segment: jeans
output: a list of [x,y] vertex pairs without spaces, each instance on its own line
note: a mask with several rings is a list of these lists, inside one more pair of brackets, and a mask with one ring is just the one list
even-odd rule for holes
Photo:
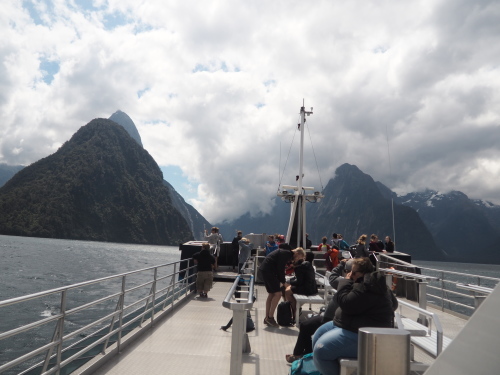
[[319,372],[324,375],[340,375],[340,365],[338,361],[339,358],[356,358],[358,351],[358,334],[335,326],[333,322],[327,322],[317,329],[313,337],[313,357],[314,363]]

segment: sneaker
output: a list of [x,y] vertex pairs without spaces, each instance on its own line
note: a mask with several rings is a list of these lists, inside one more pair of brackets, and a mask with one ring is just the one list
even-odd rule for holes
[[279,327],[279,325],[274,318],[275,317],[268,317],[267,319],[266,317],[267,323],[265,324],[267,324],[274,327]]

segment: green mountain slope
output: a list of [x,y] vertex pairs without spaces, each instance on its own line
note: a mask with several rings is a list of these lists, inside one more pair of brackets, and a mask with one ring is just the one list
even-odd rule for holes
[[132,243],[174,245],[192,239],[192,234],[186,221],[172,204],[168,189],[164,186],[162,173],[155,161],[123,128],[112,121],[104,119],[95,119],[81,129],[55,153],[21,170],[0,189],[0,234]]

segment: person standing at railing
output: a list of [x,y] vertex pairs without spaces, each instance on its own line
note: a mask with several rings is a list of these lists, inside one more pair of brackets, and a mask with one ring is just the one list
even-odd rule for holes
[[279,326],[274,317],[276,309],[282,295],[282,290],[285,286],[286,281],[285,274],[285,268],[287,263],[292,259],[293,255],[289,244],[285,243],[279,245],[279,249],[274,251],[265,257],[259,268],[261,275],[265,285],[268,296],[266,300],[266,315],[263,323],[275,327]]
[[251,255],[251,251],[253,248],[253,243],[250,243],[249,239],[245,238],[242,238],[242,239],[238,241],[239,247],[239,254],[238,259],[239,263],[238,268],[238,273],[243,273],[243,266]]
[[201,251],[194,254],[192,257],[195,265],[197,265],[197,272],[196,287],[200,297],[203,298],[207,298],[208,294],[207,293],[211,290],[213,282],[213,269],[216,261],[214,256],[210,254],[210,243],[203,243]]
[[265,254],[266,256],[270,254],[272,252],[278,249],[279,245],[275,242],[275,238],[274,235],[269,235],[268,237],[268,241],[266,242],[265,249],[266,249]]
[[210,250],[212,254],[215,258],[215,265],[214,270],[217,271],[218,265],[217,260],[218,262],[218,258],[220,251],[220,245],[223,241],[222,235],[219,232],[219,228],[217,227],[212,227],[211,230],[211,234],[208,234],[206,229],[205,232],[205,237],[206,241],[210,244]]
[[392,237],[386,236],[385,239],[385,251],[389,253],[393,253],[394,251],[395,245],[391,238]]
[[240,247],[239,242],[242,238],[242,233],[241,231],[237,231],[237,236],[233,238],[232,243],[232,266],[234,272],[236,267],[238,266],[239,258],[239,251]]

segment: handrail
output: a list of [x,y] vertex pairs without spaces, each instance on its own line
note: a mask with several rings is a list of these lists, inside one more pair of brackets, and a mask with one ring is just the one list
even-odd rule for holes
[[[254,302],[254,275],[247,276],[248,280],[242,275],[238,275],[228,292],[222,304],[226,308],[233,310],[233,318],[231,345],[230,375],[242,375],[242,355],[243,351],[250,352],[248,337],[246,333],[246,321],[247,315],[252,307]],[[233,298],[234,294],[239,286],[241,287],[240,279],[241,280],[248,281],[248,296],[245,302],[240,298]]]
[[230,302],[237,288],[240,284],[240,280],[244,280],[243,275],[238,275],[235,280],[232,286],[228,292],[222,304],[226,308],[233,310],[246,310],[250,309],[253,305],[254,299],[253,300],[254,290],[254,275],[249,275],[250,279],[249,280],[249,288],[248,297],[246,302]]
[[[464,273],[439,269],[430,268],[409,263],[403,261],[392,257],[386,253],[379,253],[379,261],[376,268],[383,269],[387,269],[395,266],[396,270],[391,270],[395,277],[405,279],[403,272],[413,273],[417,268],[419,273],[414,275],[415,281],[426,289],[424,294],[421,287],[417,286],[418,298],[428,299],[428,303],[444,311],[448,310],[465,318],[469,317],[480,304],[484,297],[477,295],[472,296],[464,293],[459,293],[461,288],[459,284],[468,284],[477,286],[479,288],[493,288],[500,280],[499,278]],[[420,280],[424,281],[425,276],[425,285]]]
[[[102,346],[101,351],[104,355],[110,345],[116,344],[119,348],[122,337],[136,325],[145,329],[151,327],[159,316],[169,312],[183,299],[190,294],[194,286],[195,275],[191,272],[195,266],[189,266],[190,259],[184,259],[179,261],[153,266],[35,293],[28,295],[0,301],[0,309],[10,307],[30,301],[44,303],[45,297],[60,295],[57,314],[41,319],[32,318],[30,322],[0,333],[0,341],[13,337],[24,347],[31,347],[23,344],[23,340],[30,341],[35,330],[52,328],[54,332],[51,340],[28,352],[23,352],[16,358],[2,358],[0,373],[9,369],[15,369],[16,373],[23,374],[36,368],[42,374],[59,374],[62,368],[70,364],[73,370],[80,365],[71,364],[98,345]],[[87,295],[84,288],[93,285],[99,286],[99,296]],[[78,314],[85,314],[86,318],[92,316],[91,320],[75,324]],[[76,316],[72,319],[71,329],[63,323],[71,316]],[[42,354],[46,358],[34,364],[33,360]],[[144,320],[148,320],[148,325],[141,327]],[[114,310],[109,302],[116,303]],[[78,301],[73,294],[79,295]],[[163,275],[157,275],[160,269]],[[188,266],[181,270],[181,265]],[[127,297],[127,306],[124,302]],[[117,335],[116,339],[109,340]]]
[[430,281],[428,280],[439,281],[439,278],[437,277],[413,273],[397,270],[384,268],[380,268],[379,271],[381,271],[385,273],[386,274],[391,274],[405,277],[406,278],[421,280]]
[[465,284],[459,283],[458,282],[457,287],[467,290],[475,292],[483,293],[484,294],[488,294],[492,293],[493,289],[491,288],[484,287],[470,284]]
[[[443,328],[437,314],[430,312],[426,310],[413,305],[405,301],[398,299],[398,304],[401,315],[402,313],[402,306],[405,306],[414,310],[418,312],[422,315],[425,315],[431,318],[433,322],[436,329],[437,339],[436,348],[437,356],[442,352],[443,344]],[[432,328],[430,324],[428,328],[429,335]],[[398,322],[398,328],[400,323]]]

